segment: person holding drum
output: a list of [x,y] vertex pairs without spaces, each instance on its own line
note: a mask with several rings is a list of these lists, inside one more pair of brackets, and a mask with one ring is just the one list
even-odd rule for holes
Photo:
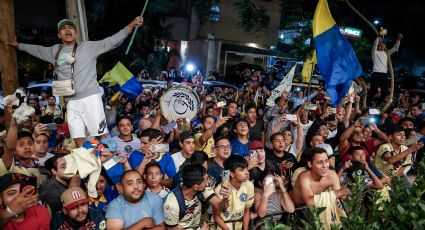
[[[67,108],[67,114],[69,127],[71,136],[75,141],[77,146],[81,146],[86,139],[86,129],[90,135],[103,138],[107,132],[107,124],[103,107],[102,99],[99,90],[99,85],[97,81],[97,77],[96,64],[98,56],[111,50],[119,46],[132,31],[134,28],[143,24],[143,19],[137,16],[131,23],[114,35],[99,41],[85,41],[77,43],[78,30],[74,22],[68,19],[63,19],[57,24],[58,34],[57,34],[62,43],[48,47],[19,43],[15,37],[14,41],[8,42],[6,44],[19,49],[50,63],[54,64],[57,78],[54,82],[63,86],[66,82],[67,91],[71,93],[65,97],[68,101]],[[73,94],[71,88],[76,90]],[[65,90],[65,87],[60,88]]]

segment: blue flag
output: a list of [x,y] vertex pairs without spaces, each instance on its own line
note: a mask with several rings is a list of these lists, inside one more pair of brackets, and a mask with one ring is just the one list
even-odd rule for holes
[[314,43],[316,51],[317,63],[321,74],[325,83],[326,90],[330,96],[332,107],[336,108],[340,102],[347,93],[352,83],[352,80],[361,75],[362,69],[351,45],[341,33],[330,13],[327,0],[320,0],[316,8],[313,21],[313,29]]

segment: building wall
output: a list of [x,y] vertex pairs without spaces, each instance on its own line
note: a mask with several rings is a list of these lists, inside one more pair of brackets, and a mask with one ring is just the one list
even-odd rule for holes
[[267,47],[271,45],[276,45],[278,37],[278,30],[280,23],[281,14],[280,11],[279,0],[263,1],[265,0],[251,0],[257,7],[261,6],[265,7],[270,18],[269,29],[260,32],[250,33],[245,32],[244,30],[237,25],[240,20],[239,13],[236,7],[234,6],[235,0],[220,1],[218,5],[220,8],[220,20],[214,24],[209,22],[203,25],[198,35],[200,37],[207,37],[208,33],[213,33],[216,40],[220,40],[233,42],[252,43]]

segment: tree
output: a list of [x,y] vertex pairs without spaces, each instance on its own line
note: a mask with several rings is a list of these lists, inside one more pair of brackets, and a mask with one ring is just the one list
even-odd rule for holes
[[258,7],[249,0],[238,0],[233,4],[238,10],[240,18],[240,23],[239,21],[238,26],[244,29],[247,33],[255,32],[259,32],[265,29],[267,29],[270,22],[270,18],[267,14],[267,10],[262,6]]

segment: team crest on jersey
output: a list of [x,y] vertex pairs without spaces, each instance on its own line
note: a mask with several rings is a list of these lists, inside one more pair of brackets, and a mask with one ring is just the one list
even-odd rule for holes
[[226,216],[226,219],[229,215],[229,211],[226,210],[223,214],[225,218]]
[[242,193],[240,196],[240,201],[245,202],[247,199],[247,194],[246,193]]
[[124,149],[126,153],[131,153],[133,150],[132,146],[130,145],[126,145]]

